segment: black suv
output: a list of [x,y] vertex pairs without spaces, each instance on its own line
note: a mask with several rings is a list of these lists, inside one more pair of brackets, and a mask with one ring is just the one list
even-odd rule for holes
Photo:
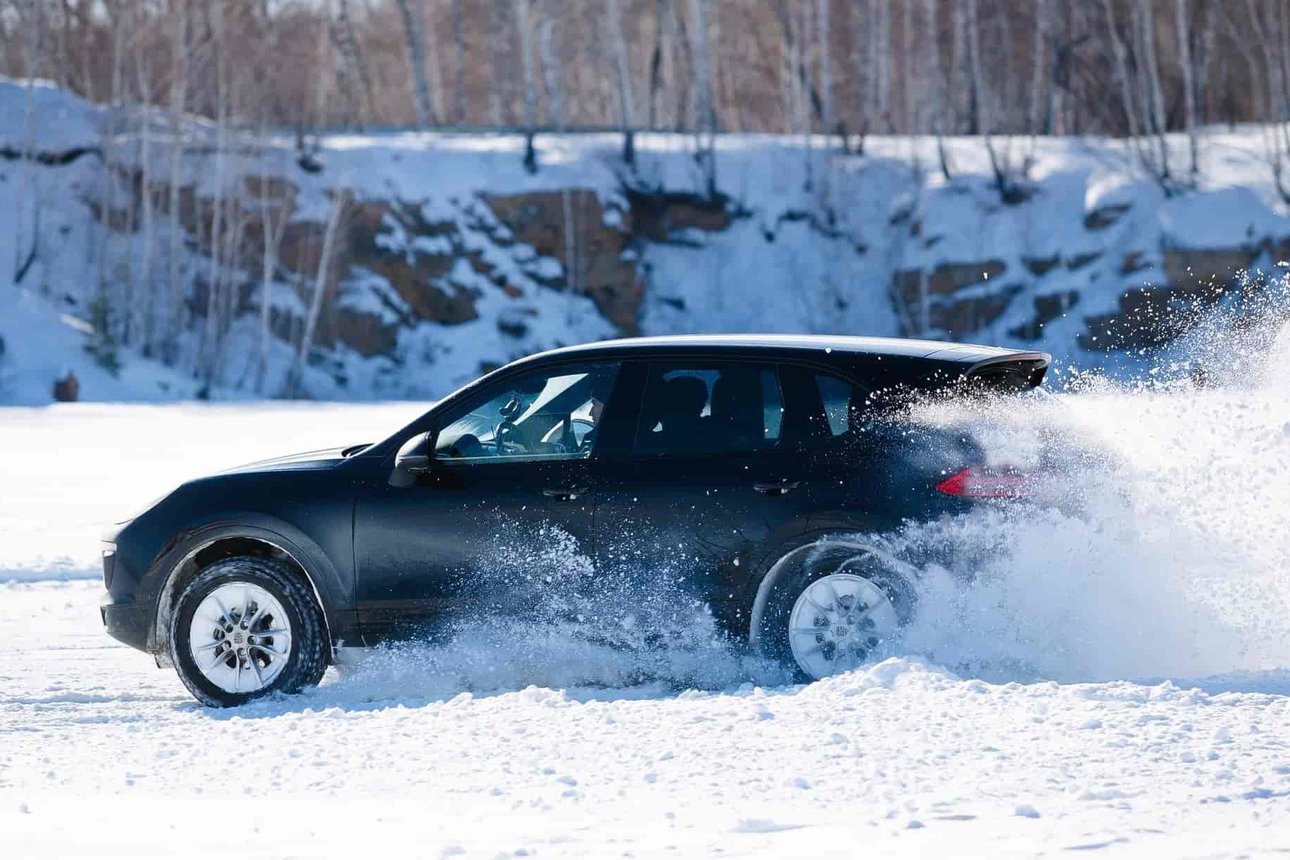
[[908,572],[864,540],[907,522],[965,510],[977,498],[1011,495],[1015,476],[984,469],[971,441],[903,419],[911,395],[1023,391],[1041,383],[1050,358],[1042,353],[909,340],[802,336],[681,336],[621,340],[557,349],[510,363],[459,390],[383,442],[266,461],[185,484],[105,539],[103,620],[110,635],[173,665],[192,694],[207,705],[235,705],[275,691],[295,691],[317,683],[337,648],[423,634],[463,613],[497,605],[485,568],[542,554],[544,541],[572,544],[597,579],[688,595],[707,604],[717,623],[807,680],[863,662],[909,618],[914,606]]

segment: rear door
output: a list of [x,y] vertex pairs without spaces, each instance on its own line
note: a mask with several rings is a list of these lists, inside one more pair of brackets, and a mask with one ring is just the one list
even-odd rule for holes
[[808,497],[803,491],[803,463],[786,437],[785,403],[779,368],[770,361],[693,359],[628,363],[621,384],[638,395],[639,411],[618,444],[592,461],[596,487],[595,543],[597,576],[630,585],[655,609],[665,613],[679,601],[694,597],[711,604],[723,622],[737,620],[747,571],[776,533],[794,530],[810,515]]

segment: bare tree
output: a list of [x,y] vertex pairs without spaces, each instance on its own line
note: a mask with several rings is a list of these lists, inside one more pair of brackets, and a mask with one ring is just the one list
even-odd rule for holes
[[1035,0],[1031,65],[1031,77],[1029,113],[1028,117],[1031,134],[1039,134],[1048,133],[1051,120],[1051,101],[1047,99],[1044,84],[1045,80],[1051,81],[1053,76],[1047,73],[1047,43],[1053,30],[1052,21],[1052,0]]
[[414,90],[417,124],[421,129],[438,122],[427,72],[425,52],[425,31],[421,0],[395,0],[403,22],[403,27]]
[[1193,65],[1191,42],[1191,34],[1187,0],[1174,0],[1174,13],[1180,64],[1183,82],[1184,123],[1189,143],[1189,178],[1193,185],[1200,170],[1197,119],[1196,71]]
[[454,58],[454,120],[459,124],[465,123],[467,115],[467,106],[465,90],[466,60],[466,49],[464,31],[464,16],[462,6],[462,0],[452,0],[452,19]]
[[[947,180],[951,178],[951,170],[944,140],[944,80],[940,60],[940,47],[933,47],[928,52],[928,63],[926,73],[928,82],[927,93],[930,104],[931,128],[936,138],[939,164],[943,176]],[[936,46],[939,41],[939,0],[924,0],[925,44]]]
[[537,172],[537,158],[534,140],[537,126],[537,95],[535,85],[532,16],[531,0],[513,0],[514,5],[515,23],[519,41],[523,89],[523,126],[525,130],[526,142],[524,160],[525,168],[530,172]]
[[1165,135],[1167,130],[1156,42],[1156,21],[1149,11],[1147,0],[1133,0],[1135,43],[1142,60],[1142,84],[1147,111],[1148,124],[1154,136],[1156,151],[1156,174],[1161,183],[1167,186],[1171,180],[1168,145]]
[[43,30],[44,18],[41,0],[26,0],[19,9],[19,19],[24,38],[25,72],[25,98],[24,102],[20,193],[17,198],[15,250],[12,272],[13,283],[21,284],[38,258],[40,243],[41,205],[37,176],[34,168],[36,151],[35,98],[36,75],[44,48]]
[[891,51],[890,0],[869,0],[869,13],[866,17],[867,46],[866,50],[867,68],[865,79],[867,96],[863,120],[867,128],[871,123],[877,123],[883,132],[890,132],[893,128],[890,109],[891,99]]
[[821,116],[821,122],[824,133],[828,134],[835,133],[840,137],[843,149],[846,149],[846,136],[843,128],[837,119],[835,107],[833,65],[831,46],[833,35],[831,13],[831,0],[817,0],[816,12],[819,52]]
[[705,192],[711,199],[717,196],[717,178],[715,152],[716,120],[712,96],[711,78],[712,70],[710,58],[708,24],[709,20],[710,0],[691,0],[693,53],[695,69],[693,75],[693,99],[695,118],[694,125],[697,147],[696,155],[702,168],[705,180]]
[[330,34],[338,54],[338,77],[355,114],[352,118],[360,128],[370,124],[373,98],[373,88],[370,74],[360,50],[350,6],[350,0],[335,0],[334,14],[330,20]]
[[[782,67],[788,36],[782,22],[793,17],[811,38],[796,50],[808,79],[804,85],[814,126],[833,134],[842,124],[869,132],[928,130],[929,111],[920,100],[933,64],[943,70],[942,132],[980,134],[983,109],[995,134],[1031,134],[1039,130],[1130,135],[1129,113],[1159,163],[1159,130],[1186,131],[1189,104],[1194,128],[1219,118],[1235,121],[1267,121],[1267,73],[1284,79],[1287,69],[1267,66],[1262,44],[1286,40],[1284,0],[958,0],[929,7],[918,0],[755,0],[695,5],[695,0],[541,0],[531,0],[530,28],[536,53],[546,32],[562,33],[561,48],[542,61],[542,80],[560,79],[563,122],[570,128],[623,124],[621,69],[625,68],[634,127],[692,129],[699,112],[697,86],[706,76],[712,127],[778,131],[794,125],[788,100],[758,98],[757,93]],[[240,66],[273,38],[284,61],[252,84],[270,94],[272,124],[290,127],[323,124],[422,126],[439,120],[513,127],[523,122],[522,60],[512,0],[236,0],[227,4],[229,49]],[[209,4],[185,0],[0,0],[7,12],[0,20],[0,73],[22,78],[30,64],[33,72],[106,99],[114,75],[114,48],[124,48],[128,97],[138,98],[135,69],[141,60],[153,71],[153,100],[168,110],[175,20],[201,20]],[[186,110],[211,118],[216,110],[213,69],[197,46],[209,37],[200,25],[189,33]],[[114,23],[123,9],[138,23],[115,44]],[[970,18],[977,19],[978,51],[969,51]],[[706,60],[697,55],[699,29],[706,31]],[[30,45],[33,18],[42,37]],[[262,23],[280,21],[272,38]],[[1125,80],[1134,106],[1125,107]]]
[[304,327],[287,380],[284,394],[288,398],[295,398],[301,394],[304,367],[312,351],[325,295],[330,281],[337,233],[350,201],[350,194],[346,191],[338,191],[333,196],[332,207],[326,224],[317,268]]
[[630,66],[630,57],[624,33],[619,0],[606,0],[606,15],[605,19],[606,41],[611,48],[614,59],[614,69],[621,122],[621,127],[624,137],[623,159],[629,165],[635,165],[635,153],[634,140],[636,120]]
[[173,362],[178,358],[178,342],[183,328],[184,288],[181,276],[184,230],[180,211],[181,199],[182,165],[185,139],[185,113],[187,97],[189,52],[189,0],[173,0],[170,12],[171,65],[170,82],[170,122],[168,198],[168,300],[169,322],[167,327],[164,353],[168,361]]
[[136,56],[137,84],[143,107],[139,112],[139,191],[141,211],[140,228],[143,247],[141,251],[135,291],[138,298],[131,309],[136,319],[136,328],[140,335],[142,351],[145,356],[151,356],[153,351],[155,312],[155,287],[153,269],[155,249],[154,186],[151,106],[153,99],[151,88],[152,77],[146,52],[138,52]]

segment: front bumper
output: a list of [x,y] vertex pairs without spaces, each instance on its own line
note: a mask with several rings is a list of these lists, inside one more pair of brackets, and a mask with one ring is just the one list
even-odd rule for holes
[[148,635],[146,615],[133,600],[126,601],[106,593],[100,601],[100,610],[102,622],[108,635],[133,648],[146,651]]

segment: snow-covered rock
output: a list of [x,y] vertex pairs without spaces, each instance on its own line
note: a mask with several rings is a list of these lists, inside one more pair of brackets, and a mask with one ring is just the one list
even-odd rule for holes
[[[863,155],[842,153],[833,141],[753,135],[717,140],[717,195],[710,197],[689,136],[640,133],[633,166],[623,163],[615,135],[538,136],[538,171],[525,170],[520,136],[419,133],[327,136],[305,163],[290,139],[254,140],[230,132],[225,151],[213,148],[210,124],[193,119],[182,126],[183,150],[175,166],[169,127],[155,111],[99,109],[45,84],[0,83],[0,128],[30,128],[46,152],[73,145],[99,148],[71,163],[30,162],[12,152],[0,165],[0,288],[11,278],[108,344],[124,366],[149,353],[212,396],[282,394],[305,331],[329,213],[339,198],[347,200],[299,392],[318,398],[437,397],[485,369],[538,349],[618,334],[763,330],[927,336],[1037,346],[1080,366],[1120,362],[1117,352],[1159,345],[1188,327],[1197,309],[1216,304],[1242,269],[1267,269],[1290,254],[1290,221],[1265,160],[1260,129],[1211,130],[1204,136],[1202,177],[1194,190],[1168,192],[1142,173],[1122,140],[1063,138],[1007,141],[1028,153],[1028,176],[1001,195],[979,139],[946,140],[947,178],[933,139],[870,137]],[[9,341],[12,368],[73,362],[70,352],[37,359],[47,347],[0,314],[0,335]],[[53,380],[41,377],[0,391],[0,400],[29,402]],[[263,279],[265,238],[285,218],[273,279]],[[86,381],[83,397],[119,397],[122,388]],[[172,214],[170,175],[180,176]],[[215,239],[217,200],[224,205]]]

